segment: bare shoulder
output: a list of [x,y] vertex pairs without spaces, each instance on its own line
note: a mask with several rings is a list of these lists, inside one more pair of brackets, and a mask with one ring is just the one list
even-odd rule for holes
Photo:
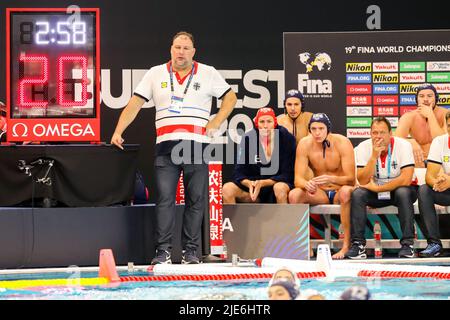
[[306,111],[302,113],[303,116],[306,121],[309,122],[311,118],[313,115],[313,113],[311,112],[306,112]]
[[353,150],[353,145],[349,138],[343,135],[339,134],[332,134],[333,139],[336,141],[337,148],[343,152],[348,152],[349,150]]
[[309,135],[304,137],[298,142],[298,146],[297,149],[303,148],[302,149],[306,148],[310,148],[312,144],[313,138],[312,140],[312,136]]
[[343,143],[350,143],[351,145],[351,142],[349,138],[341,134],[333,133],[332,134],[333,138],[337,140],[336,141]]
[[396,130],[396,131],[405,130],[409,131],[409,130],[411,127],[417,114],[418,113],[414,111],[410,111],[405,113],[399,118],[398,126]]
[[439,106],[437,107],[436,108],[438,112],[438,116],[439,120],[445,120],[445,115],[446,117],[447,112],[449,112],[449,110],[445,108]]
[[282,114],[278,116],[277,117],[278,124],[283,125],[281,126],[285,126],[287,123],[287,116],[284,114]]
[[410,131],[414,129],[414,122],[418,114],[416,111],[411,111],[404,113],[399,119],[399,121],[396,129],[394,133],[394,136],[405,138],[407,138],[410,133]]
[[400,121],[405,124],[410,124],[413,120],[417,114],[415,111],[410,111],[405,113],[399,118],[399,122]]
[[309,112],[302,112],[300,116],[300,122],[306,127],[308,127],[308,125],[312,117],[313,113]]

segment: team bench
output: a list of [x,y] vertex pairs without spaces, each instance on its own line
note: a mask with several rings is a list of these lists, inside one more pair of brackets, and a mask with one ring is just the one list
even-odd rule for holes
[[[325,243],[330,245],[330,248],[339,248],[342,244],[342,240],[331,240],[331,215],[340,215],[340,205],[332,205],[320,205],[310,206],[310,214],[317,214],[322,215],[325,221],[324,230],[324,240],[311,240],[312,246],[315,248],[319,244]],[[367,212],[368,215],[375,214],[397,214],[398,212],[397,207],[393,206],[386,206],[388,207],[376,208],[368,208]],[[398,239],[384,239],[382,242],[383,248],[401,248]],[[437,214],[450,214],[450,207],[436,206]],[[426,248],[426,240],[417,240],[415,244],[415,248]],[[444,248],[450,248],[450,239],[441,239]],[[367,248],[373,248],[374,246],[373,239],[367,239]],[[417,201],[414,205],[414,213],[419,214]]]
[[[331,215],[340,215],[340,205],[323,204],[325,205],[320,205],[310,206],[310,214],[317,214],[322,215],[325,221],[324,230],[324,240],[311,240],[311,243],[314,248],[319,244],[327,243],[332,248],[338,248],[342,246],[342,240],[331,240]],[[368,208],[367,211],[368,215],[375,214],[377,215],[382,214],[398,214],[398,209],[394,206],[386,206],[388,207],[376,208]],[[382,242],[383,248],[401,248],[398,239],[384,239]],[[426,169],[420,168],[415,168],[415,173],[418,179],[418,185],[425,183],[425,177]],[[436,210],[438,214],[450,214],[450,207],[436,206]],[[417,240],[415,244],[415,248],[425,248],[427,244],[425,240]],[[441,239],[444,248],[450,248],[450,239]],[[367,248],[373,248],[374,246],[373,239],[367,239]],[[414,204],[414,213],[419,214],[418,204],[416,200]]]

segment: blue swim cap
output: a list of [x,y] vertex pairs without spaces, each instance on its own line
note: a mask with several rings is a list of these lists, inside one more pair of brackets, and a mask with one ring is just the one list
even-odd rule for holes
[[303,94],[299,91],[295,89],[292,89],[288,91],[287,90],[284,101],[283,102],[284,107],[287,99],[293,97],[300,99],[302,106],[302,113],[305,109],[305,103]]
[[315,113],[311,118],[309,123],[308,126],[308,130],[310,133],[310,127],[312,123],[316,122],[320,122],[326,125],[328,132],[326,133],[331,133],[332,126],[329,117],[324,113]]
[[274,281],[273,281],[269,287],[276,286],[281,286],[287,290],[291,299],[292,300],[296,299],[299,294],[299,291],[297,287],[294,282],[290,281],[286,279],[278,279]]
[[282,266],[284,267],[280,267],[273,275],[270,281],[269,282],[269,288],[273,282],[277,280],[284,279],[289,280],[289,278],[279,277],[281,278],[275,278],[277,274],[281,271],[286,271],[292,275],[293,281],[298,290],[300,290],[300,280],[297,275],[295,271],[294,271],[288,267]]
[[371,296],[371,295],[367,287],[363,286],[353,286],[349,288],[348,288],[341,294],[340,299],[343,300],[369,300]]
[[432,84],[428,83],[424,83],[417,87],[416,96],[416,104],[418,100],[418,95],[420,91],[429,89],[433,91],[435,95],[435,103],[437,106],[439,96],[437,91],[435,87]]

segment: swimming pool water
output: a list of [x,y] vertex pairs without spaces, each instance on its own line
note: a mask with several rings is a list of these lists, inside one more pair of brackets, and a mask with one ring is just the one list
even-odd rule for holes
[[[253,282],[221,281],[177,281],[175,282],[134,282],[122,283],[118,286],[68,287],[49,287],[18,289],[0,289],[0,299],[14,299],[19,300],[23,299],[76,300],[263,300],[267,299],[267,289],[268,281]],[[412,300],[417,299],[448,300],[450,296],[450,280],[419,279],[415,278],[405,279],[376,279],[354,278],[339,278],[332,282],[328,282],[324,280],[301,280],[301,290],[314,289],[318,291],[329,300],[339,299],[340,294],[347,288],[353,285],[366,285],[370,291],[374,300]],[[33,279],[68,278],[68,274],[49,274],[0,276],[0,280],[17,279]],[[97,277],[96,273],[82,273],[81,277]],[[120,276],[137,275],[149,275],[140,273],[121,273]]]

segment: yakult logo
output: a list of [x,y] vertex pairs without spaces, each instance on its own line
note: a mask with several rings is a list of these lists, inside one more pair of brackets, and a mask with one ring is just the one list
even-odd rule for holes
[[373,65],[373,71],[376,72],[397,72],[398,70],[398,63],[396,62],[392,62],[378,63],[374,62]]
[[445,93],[450,92],[450,84],[442,83],[444,84],[433,84],[436,89],[438,93]]
[[351,129],[347,129],[347,137],[350,138],[369,138],[370,136],[370,128],[358,129],[353,128]]
[[411,82],[415,83],[420,82],[425,82],[425,73],[401,73],[400,76],[400,82]]

